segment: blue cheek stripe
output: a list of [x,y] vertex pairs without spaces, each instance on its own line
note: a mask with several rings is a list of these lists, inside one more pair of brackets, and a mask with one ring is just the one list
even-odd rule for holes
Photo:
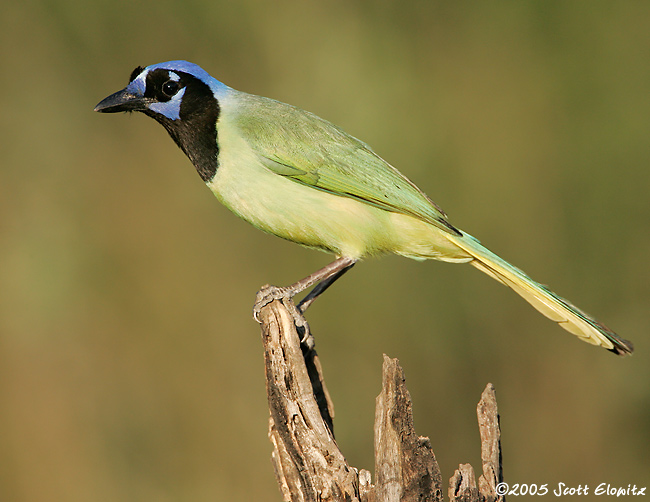
[[180,109],[183,95],[184,95],[186,88],[182,88],[170,101],[164,102],[158,102],[152,103],[147,107],[151,110],[172,120],[180,120]]

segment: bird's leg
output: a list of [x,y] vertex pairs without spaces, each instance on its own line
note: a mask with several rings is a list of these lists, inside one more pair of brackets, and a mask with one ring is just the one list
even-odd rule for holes
[[307,296],[301,300],[297,306],[298,310],[302,313],[304,313],[308,307],[312,304],[315,299],[326,290],[337,280],[355,265],[356,261],[352,261],[350,264],[339,270],[334,274],[322,280],[317,284]]
[[268,285],[264,286],[257,294],[256,300],[253,311],[254,318],[259,322],[259,312],[266,305],[276,299],[280,300],[291,299],[297,294],[314,285],[317,286],[300,302],[298,307],[286,305],[292,313],[296,325],[304,330],[302,341],[307,342],[310,337],[308,324],[302,314],[314,300],[356,263],[356,260],[348,257],[341,257],[299,281],[287,287],[279,287]]
[[[309,304],[348,269],[355,264],[356,260],[348,257],[341,257],[336,260],[299,281],[287,287],[279,287],[268,285],[264,286],[258,293],[255,305],[254,312],[258,313],[261,308],[272,301],[278,299],[290,298],[310,287],[317,284],[317,286],[301,303],[309,300]],[[300,309],[304,311],[306,307]]]

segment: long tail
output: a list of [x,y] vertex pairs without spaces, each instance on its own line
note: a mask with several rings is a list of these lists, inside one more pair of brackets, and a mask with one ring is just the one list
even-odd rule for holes
[[512,289],[540,312],[550,319],[556,322],[563,328],[588,343],[600,346],[619,355],[625,355],[633,353],[633,343],[621,338],[608,328],[544,286],[534,281],[522,271],[504,260],[481,245],[479,241],[467,234],[460,236],[446,236],[462,249],[474,257],[470,263],[477,268]]

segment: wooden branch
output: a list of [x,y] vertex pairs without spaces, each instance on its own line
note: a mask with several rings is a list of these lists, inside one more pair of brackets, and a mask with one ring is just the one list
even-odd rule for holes
[[[381,394],[376,398],[375,427],[375,484],[368,471],[351,468],[336,444],[333,429],[333,406],[326,388],[318,355],[311,344],[303,344],[294,319],[303,330],[307,325],[291,300],[275,300],[260,309],[258,317],[262,328],[270,415],[269,436],[273,446],[272,460],[282,495],[286,502],[307,501],[388,502],[407,501],[430,502],[443,500],[442,477],[428,438],[417,435],[413,427],[412,402],[405,384],[404,373],[397,360],[384,356]],[[449,494],[450,500],[467,502],[502,501],[504,497],[497,497],[495,489],[497,483],[502,480],[499,421],[493,385],[487,385],[477,409],[481,439],[483,471],[477,486],[473,470],[469,464],[461,465],[450,481]]]
[[503,481],[501,461],[500,426],[494,386],[490,382],[486,387],[477,406],[477,412],[481,442],[481,454],[483,470],[477,486],[474,471],[470,464],[461,464],[450,480],[449,497],[452,502],[501,502],[505,500],[504,495],[497,495],[496,485]]
[[270,412],[269,436],[274,447],[272,459],[284,501],[359,500],[358,475],[348,465],[334,440],[332,422],[333,411],[324,382],[317,355],[312,349],[306,358],[303,353],[291,311],[278,299],[261,309],[260,316],[265,352],[267,390]]
[[375,499],[381,501],[417,500],[424,502],[442,501],[442,477],[428,438],[418,436],[413,428],[412,405],[410,395],[406,387],[404,373],[397,360],[384,356],[382,375],[382,391],[376,400],[375,423],[375,447],[376,481],[374,489]]

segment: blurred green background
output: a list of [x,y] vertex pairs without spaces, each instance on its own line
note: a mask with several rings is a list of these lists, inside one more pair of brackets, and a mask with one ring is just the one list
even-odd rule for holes
[[538,314],[514,294],[471,267],[390,257],[361,263],[310,309],[309,316],[337,414],[337,441],[352,465],[373,470],[373,402],[380,389],[381,353],[400,358],[413,399],[416,430],[430,437],[446,481],[461,461],[481,470],[475,406],[487,381],[495,383],[502,421],[505,477],[512,483],[650,485],[650,351],[648,344],[650,293],[650,140],[650,3],[583,1],[454,2],[333,0],[328,2],[264,1],[35,1],[3,2],[0,8],[0,66],[2,73],[0,149],[0,501],[280,501],[271,466],[262,352],[258,327],[250,315],[255,292],[263,283],[288,284],[327,263],[330,257],[260,233],[221,207],[161,127],[142,115],[105,116],[91,112],[97,101],[124,86],[133,67],[174,59],[190,59],[232,87],[295,104],[325,117],[372,145],[443,207],[453,223],[635,342],[638,353],[626,360],[580,342]]

